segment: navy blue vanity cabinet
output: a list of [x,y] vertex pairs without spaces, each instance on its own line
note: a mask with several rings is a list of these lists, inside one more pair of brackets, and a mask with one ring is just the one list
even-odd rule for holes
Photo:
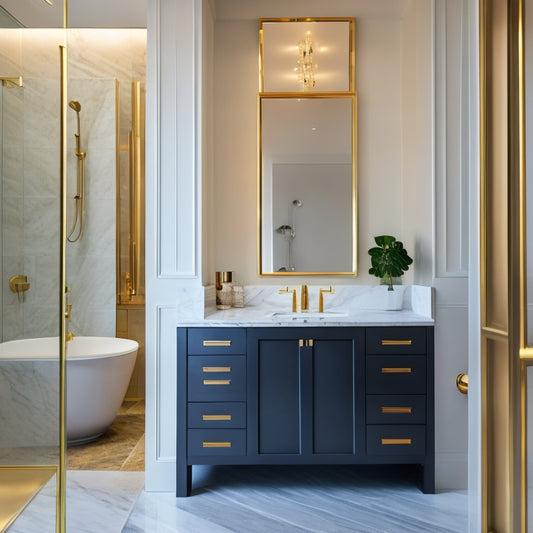
[[376,327],[325,327],[177,328],[177,497],[190,495],[192,465],[321,464],[418,464],[422,470],[422,491],[434,493],[433,326]]
[[421,465],[423,470],[422,489],[424,493],[434,493],[434,424],[433,327],[376,327],[366,329],[366,455],[369,462],[410,462]]
[[178,328],[177,343],[178,358],[177,407],[177,496],[190,495],[191,473],[191,464],[231,464],[246,456],[246,390],[247,386],[246,365],[246,330],[242,328]]
[[249,329],[247,335],[248,384],[248,453],[255,458],[255,463],[306,464],[330,462],[335,463],[352,462],[354,456],[364,451],[364,374],[362,366],[364,359],[364,330],[353,328],[291,328],[259,328]]

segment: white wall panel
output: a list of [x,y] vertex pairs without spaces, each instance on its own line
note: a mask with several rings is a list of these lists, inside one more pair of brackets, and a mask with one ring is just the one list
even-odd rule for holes
[[435,142],[435,187],[436,191],[435,214],[435,277],[466,277],[468,272],[468,107],[467,65],[465,58],[467,53],[466,38],[465,6],[463,0],[435,0],[435,117],[436,121]]
[[149,0],[148,7],[146,130],[146,431],[146,489],[157,491],[175,491],[176,343],[176,328],[180,314],[184,310],[191,316],[197,316],[199,306],[203,312],[203,292],[198,266],[201,253],[198,236],[202,209],[199,201],[201,188],[199,177],[198,134],[200,79],[196,66],[201,52],[200,32],[202,0]]

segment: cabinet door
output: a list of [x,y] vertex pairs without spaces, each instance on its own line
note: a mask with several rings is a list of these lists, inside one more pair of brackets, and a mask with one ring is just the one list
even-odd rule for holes
[[258,350],[258,422],[259,426],[258,443],[258,450],[260,454],[300,454],[300,392],[299,347],[298,340],[290,339],[260,339]]
[[328,453],[333,454],[343,453],[348,454],[355,453],[355,358],[354,343],[352,339],[340,340],[315,339],[313,345],[313,453],[318,454]]

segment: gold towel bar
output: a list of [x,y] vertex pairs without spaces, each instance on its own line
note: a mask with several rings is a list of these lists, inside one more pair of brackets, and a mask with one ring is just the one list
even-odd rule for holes
[[381,444],[384,445],[411,445],[413,441],[409,438],[395,438],[382,438],[381,440]]
[[232,342],[231,340],[204,340],[203,342],[203,346],[208,347],[227,347],[231,346]]

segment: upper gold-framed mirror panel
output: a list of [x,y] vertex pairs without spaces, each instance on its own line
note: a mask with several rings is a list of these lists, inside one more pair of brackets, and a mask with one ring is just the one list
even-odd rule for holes
[[261,93],[336,93],[340,92],[351,93],[355,92],[355,18],[260,18],[260,72],[259,89]]

